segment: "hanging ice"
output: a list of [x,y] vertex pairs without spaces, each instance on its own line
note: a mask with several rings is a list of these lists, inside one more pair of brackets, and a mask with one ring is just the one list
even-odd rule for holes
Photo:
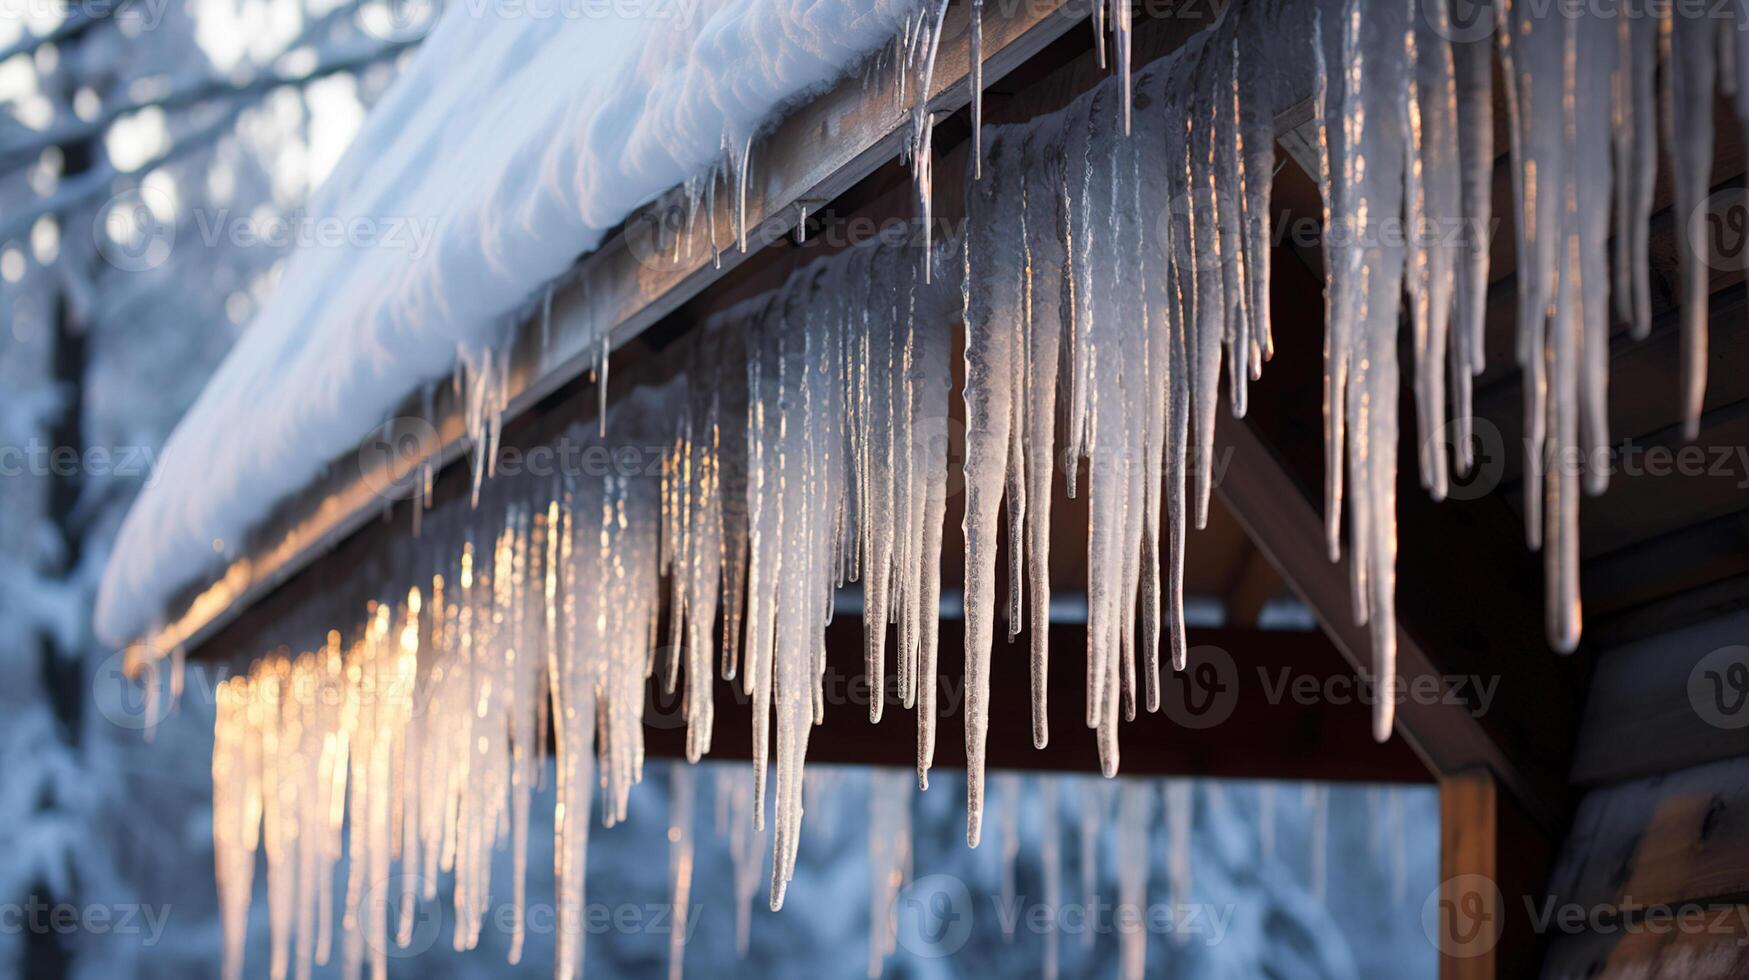
[[897,940],[897,906],[899,893],[910,877],[912,855],[911,826],[912,780],[910,774],[902,771],[878,769],[870,772],[868,822],[870,909],[868,976],[873,980],[881,976],[884,959],[895,951]]

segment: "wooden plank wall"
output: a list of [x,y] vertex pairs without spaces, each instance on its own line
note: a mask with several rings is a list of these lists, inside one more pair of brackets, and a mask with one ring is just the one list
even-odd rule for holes
[[1671,977],[1720,978],[1749,976],[1749,645],[1749,614],[1738,613],[1611,649],[1600,656],[1574,767],[1573,781],[1593,787],[1580,804],[1549,889],[1567,921],[1553,920],[1545,977]]

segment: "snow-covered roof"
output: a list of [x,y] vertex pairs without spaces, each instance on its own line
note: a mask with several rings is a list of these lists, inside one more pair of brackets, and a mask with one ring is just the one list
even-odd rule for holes
[[100,636],[118,644],[142,634],[176,594],[223,561],[215,542],[239,543],[280,501],[305,487],[425,385],[453,374],[460,350],[488,347],[532,298],[641,204],[708,169],[787,106],[819,90],[899,33],[916,0],[467,0],[451,5],[310,205],[308,227],[346,230],[301,241],[273,299],[250,326],[168,441],[157,472],[125,520],[101,585],[94,624]]

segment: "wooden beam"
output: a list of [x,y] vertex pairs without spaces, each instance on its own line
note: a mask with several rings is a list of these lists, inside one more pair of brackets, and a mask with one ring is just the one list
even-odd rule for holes
[[1749,754],[1749,704],[1742,699],[1749,691],[1742,678],[1749,677],[1749,649],[1741,646],[1749,632],[1749,613],[1740,613],[1646,638],[1599,654],[1573,763],[1572,780],[1581,785],[1611,783]]
[[1241,563],[1221,594],[1225,603],[1227,625],[1236,628],[1254,628],[1267,602],[1280,595],[1285,587],[1272,565],[1257,550],[1242,551]]
[[[1191,669],[1163,677],[1163,712],[1120,723],[1121,773],[1229,778],[1419,783],[1433,778],[1401,738],[1375,744],[1370,737],[1369,707],[1353,694],[1355,674],[1325,637],[1315,632],[1191,630]],[[997,647],[992,657],[991,704],[986,763],[993,768],[1098,772],[1096,734],[1085,725],[1085,627],[1059,624],[1050,627],[1053,654],[1048,685],[1050,740],[1044,750],[1033,748],[1028,707],[1031,689],[1026,639]],[[809,735],[809,761],[907,767],[915,765],[915,712],[903,708],[890,690],[882,723],[868,722],[869,691],[864,674],[862,620],[839,616],[827,630],[826,718]],[[964,768],[963,631],[958,622],[943,622],[938,668],[936,766]],[[714,681],[715,722],[710,758],[717,760],[750,758],[752,711],[737,683]],[[682,692],[668,695],[653,680],[645,715],[647,756],[680,757],[685,747]],[[897,675],[889,663],[888,685]]]
[[1551,856],[1545,839],[1537,833],[1487,770],[1477,769],[1445,775],[1440,780],[1441,822],[1441,879],[1435,906],[1423,923],[1439,951],[1440,980],[1492,980],[1497,977],[1526,977],[1536,973],[1545,939],[1532,912],[1546,907],[1542,886]]

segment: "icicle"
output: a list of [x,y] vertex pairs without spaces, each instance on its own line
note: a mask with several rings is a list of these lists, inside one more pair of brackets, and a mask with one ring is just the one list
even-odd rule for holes
[[[1492,87],[1493,73],[1493,44],[1490,38],[1452,43],[1459,149],[1460,191],[1465,223],[1465,255],[1457,282],[1456,338],[1452,344],[1453,438],[1458,473],[1467,473],[1473,464],[1471,379],[1480,374],[1484,366],[1484,343],[1492,219],[1492,178],[1495,153]],[[1489,23],[1494,16],[1487,2],[1476,4],[1474,16],[1481,23]]]
[[669,876],[669,907],[671,925],[669,947],[669,980],[682,979],[693,870],[695,790],[695,771],[693,765],[676,763],[670,766],[670,787],[668,839],[670,845]]
[[984,740],[988,721],[989,662],[993,635],[997,516],[1008,471],[1012,420],[1014,336],[1012,328],[1015,295],[996,292],[995,284],[1016,282],[1019,248],[999,218],[1006,209],[998,196],[1007,192],[1005,168],[994,167],[990,179],[974,183],[967,193],[968,228],[963,247],[963,316],[967,332],[964,397],[966,423],[964,536],[966,544],[965,589],[965,718],[967,753],[967,842],[977,847],[981,830]]
[[[923,48],[912,59],[916,72],[912,128],[907,152],[911,155],[919,219],[923,235],[923,265],[926,283],[931,277],[931,261],[933,226],[933,161],[932,138],[936,119],[928,104],[933,94],[933,75],[949,0],[931,0],[932,5],[921,13],[919,41]],[[981,87],[981,60],[973,58],[974,87]],[[973,40],[981,46],[981,11],[974,10],[974,22],[980,25]],[[979,120],[981,124],[981,98],[978,104]]]
[[248,679],[239,677],[222,682],[218,687],[212,771],[214,852],[224,944],[222,973],[226,980],[240,980],[243,974],[244,951],[257,848],[260,838],[260,738],[249,717],[253,700]]
[[1147,906],[1146,892],[1148,873],[1151,866],[1149,822],[1153,795],[1146,784],[1133,781],[1123,784],[1119,792],[1120,804],[1118,835],[1120,907],[1128,909],[1129,922],[1120,924],[1120,952],[1119,975],[1127,980],[1138,980],[1144,975],[1147,937],[1141,918]]
[[[1175,779],[1165,783],[1164,794],[1168,840],[1169,904],[1175,908],[1187,907],[1190,903],[1192,867],[1191,841],[1195,787],[1189,780]],[[1172,934],[1175,943],[1181,945],[1189,938],[1187,933],[1175,930]]]
[[[1112,784],[1092,779],[1083,779],[1077,784],[1080,805],[1079,822],[1079,867],[1081,879],[1081,896],[1084,905],[1089,908],[1097,907],[1099,875],[1099,839],[1103,823],[1109,810]],[[1083,946],[1091,949],[1094,941],[1094,931],[1089,929],[1082,932]]]
[[[1020,849],[1019,832],[1019,777],[1012,773],[1004,773],[996,777],[995,787],[1000,817],[1001,849],[999,857],[1000,869],[1000,906],[1005,909],[1017,909],[1016,865]],[[1003,917],[1001,924],[1004,942],[1013,944],[1016,924],[1014,917]]]
[[1092,12],[1091,25],[1093,31],[1097,66],[1102,70],[1106,68],[1105,34],[1106,30],[1106,0],[1095,0],[1092,4]]
[[1305,790],[1305,804],[1311,811],[1310,842],[1310,889],[1316,899],[1323,901],[1327,895],[1328,854],[1329,788],[1318,784],[1307,784]]
[[746,767],[724,767],[716,768],[715,790],[719,801],[727,801],[724,814],[733,874],[733,890],[736,901],[736,950],[743,959],[749,950],[752,903],[760,881],[765,852],[764,832],[756,828],[753,818],[754,802],[752,773]]
[[970,76],[973,179],[982,178],[982,136],[983,118],[982,107],[983,75],[982,36],[983,0],[972,0],[968,29],[969,61]]
[[1386,800],[1393,902],[1400,905],[1404,900],[1407,889],[1407,835],[1403,794],[1397,786],[1388,787]]
[[[1721,76],[1747,116],[1749,59],[1704,18],[1547,18],[1500,0],[1493,40],[1455,42],[1444,5],[1281,2],[1242,5],[1163,60],[1132,73],[1129,8],[1096,4],[1101,49],[1109,17],[1118,74],[1056,114],[985,132],[978,100],[965,234],[941,255],[960,264],[965,346],[967,842],[981,835],[998,552],[1007,548],[1009,637],[1030,625],[1033,742],[1047,743],[1052,473],[1089,506],[1085,722],[1095,729],[1103,772],[1118,769],[1117,717],[1160,703],[1159,647],[1185,667],[1183,588],[1188,523],[1207,523],[1221,374],[1236,415],[1274,345],[1267,317],[1275,99],[1304,35],[1291,17],[1310,10],[1318,180],[1327,232],[1324,385],[1327,543],[1334,559],[1346,533],[1355,619],[1369,626],[1375,682],[1389,688],[1394,674],[1399,325],[1408,304],[1421,479],[1435,497],[1473,464],[1470,384],[1482,367],[1493,159],[1491,45],[1500,52],[1519,262],[1516,356],[1525,392],[1527,540],[1545,550],[1549,642],[1567,650],[1579,640],[1577,500],[1606,486],[1609,297],[1638,336],[1650,328],[1646,233],[1656,161],[1654,86],[1662,56],[1679,213],[1692,213],[1709,187],[1711,108]],[[863,591],[872,717],[882,713],[891,636],[899,703],[918,711],[916,773],[922,787],[932,764],[951,368],[944,289],[932,286],[935,250],[873,244],[843,250],[708,323],[668,387],[633,389],[615,414],[619,442],[662,446],[659,478],[623,471],[537,483],[495,473],[512,367],[502,345],[458,351],[455,382],[471,450],[469,503],[445,508],[421,469],[419,554],[360,591],[380,597],[312,650],[271,654],[224,688],[215,725],[214,849],[226,935],[224,974],[238,976],[256,851],[264,857],[269,976],[306,975],[330,957],[338,917],[342,975],[386,970],[386,939],[412,944],[416,901],[435,901],[438,877],[452,876],[456,948],[477,946],[492,890],[493,849],[509,843],[513,904],[523,903],[529,806],[553,732],[559,977],[575,976],[583,959],[578,920],[589,822],[624,820],[644,763],[643,708],[652,677],[683,696],[688,758],[710,749],[714,674],[737,681],[752,703],[753,768],[738,770],[737,897],[756,891],[771,761],[771,905],[781,905],[811,797],[805,766],[810,730],[824,719],[825,634],[837,588],[856,580]],[[947,4],[936,0],[908,17],[893,50],[925,238],[933,224],[933,72]],[[747,247],[751,140],[724,142],[720,166],[686,183],[690,225],[704,201],[715,253],[715,187],[733,194],[734,241]],[[1684,262],[1684,423],[1692,431],[1704,406],[1706,268],[1691,254]],[[1082,889],[1092,897],[1107,787],[1089,786],[1082,800]],[[599,422],[565,436],[604,450],[610,344],[604,335],[595,365]],[[1313,786],[1315,890],[1324,888],[1327,790]],[[1012,776],[997,780],[1004,864],[1013,858]],[[396,861],[407,876],[397,923],[376,894]],[[1188,831],[1189,796],[1165,796],[1176,856]],[[1260,848],[1274,849],[1273,787],[1260,789]],[[885,901],[871,923],[871,967],[892,935]],[[1127,795],[1119,820],[1124,853],[1134,851],[1137,803]],[[343,693],[335,703],[307,704],[296,692],[312,682]],[[1125,896],[1147,887],[1135,861],[1125,861]],[[981,89],[982,37],[973,21],[973,88]],[[1047,836],[1047,896],[1056,888],[1054,824]],[[1373,719],[1376,738],[1393,729],[1388,698]],[[550,341],[551,291],[541,301],[542,346]],[[655,653],[665,603],[672,652]],[[525,929],[512,922],[510,959],[522,958]],[[1140,970],[1139,951],[1126,936],[1124,972]],[[1456,446],[1449,462],[1438,437],[1449,420]],[[345,852],[345,891],[326,887]]]
[[868,976],[873,980],[881,976],[884,960],[895,951],[897,940],[897,898],[908,877],[912,855],[911,824],[912,783],[909,772],[877,769],[869,773],[869,818],[868,822],[870,909]]
[[550,349],[551,335],[551,318],[554,290],[553,286],[549,285],[543,296],[541,311],[541,348],[543,356]]
[[1121,92],[1120,112],[1123,120],[1122,126],[1125,137],[1131,134],[1132,119],[1132,67],[1131,63],[1132,11],[1129,0],[1111,0],[1111,25],[1116,58],[1116,70]]
[[[1619,50],[1613,94],[1615,99],[1616,247],[1614,294],[1619,318],[1630,323],[1634,339],[1645,339],[1651,330],[1651,309],[1649,235],[1658,156],[1657,94],[1655,80],[1661,43],[1661,20],[1650,17],[1617,17]],[[1740,116],[1746,92],[1740,84],[1738,91]],[[1746,35],[1740,29],[1737,34],[1740,43]],[[1747,63],[1739,56],[1739,71]]]
[[1058,777],[1046,776],[1040,779],[1040,829],[1041,843],[1040,856],[1044,906],[1053,912],[1046,923],[1043,937],[1044,957],[1041,969],[1044,980],[1056,980],[1058,973],[1060,936],[1058,910],[1062,908],[1062,890],[1061,833],[1059,822]]
[[1459,166],[1458,113],[1454,57],[1446,38],[1450,36],[1449,10],[1438,2],[1425,9],[1429,19],[1417,22],[1408,35],[1410,67],[1406,109],[1408,117],[1407,203],[1410,235],[1408,281],[1414,340],[1414,385],[1419,433],[1421,483],[1436,500],[1444,500],[1449,486],[1447,455],[1435,437],[1447,419],[1447,397],[1449,333],[1462,240],[1454,235],[1463,217]]
[[[1683,10],[1667,12],[1666,110],[1666,142],[1671,148],[1677,215],[1693,215],[1709,191],[1714,142],[1712,106],[1716,81],[1715,60],[1719,24],[1710,11]],[[1684,248],[1681,265],[1681,299],[1682,317],[1681,350],[1683,434],[1688,441],[1697,438],[1704,404],[1708,321],[1709,269],[1704,256]]]
[[744,255],[747,251],[749,216],[747,208],[747,192],[751,169],[751,149],[753,137],[749,135],[742,143],[738,160],[732,161],[732,169],[735,176],[736,194],[734,219],[736,240],[739,249]]
[[1047,271],[1062,268],[1067,255],[1059,233],[1062,204],[1053,207],[1053,168],[1037,161],[1050,140],[1028,136],[1020,156],[1019,224],[1021,229],[1023,289],[1027,298],[1024,413],[1026,494],[1026,585],[1030,596],[1032,709],[1032,733],[1035,748],[1044,748],[1049,738],[1047,710],[1050,584],[1049,570],[1052,487],[1055,465],[1054,446],[1060,354],[1064,317],[1072,315],[1073,303],[1063,304],[1061,289],[1050,288]]
[[598,436],[604,438],[607,433],[608,371],[610,355],[610,341],[605,332],[601,339],[596,372]]
[[1266,782],[1259,786],[1258,792],[1259,808],[1259,853],[1266,858],[1272,858],[1275,852],[1276,832],[1276,783]]

